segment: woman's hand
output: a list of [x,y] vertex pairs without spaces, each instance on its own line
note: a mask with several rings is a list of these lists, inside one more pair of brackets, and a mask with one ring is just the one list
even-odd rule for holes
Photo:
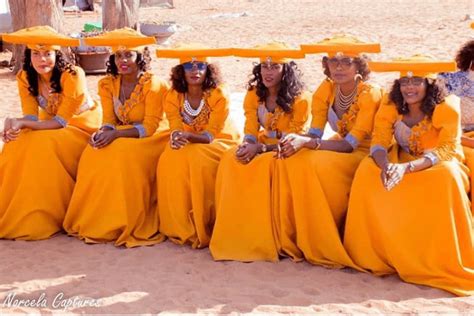
[[17,119],[13,118],[10,118],[6,117],[4,125],[4,129],[2,133],[2,138],[3,142],[8,143],[8,142],[16,140],[19,135],[21,130],[23,127],[23,125],[21,121]]
[[170,145],[172,149],[180,149],[189,143],[188,139],[188,134],[187,132],[179,131],[175,131],[171,133],[170,138]]
[[13,118],[12,117],[10,125],[12,130],[18,131],[24,128],[24,125],[21,119]]
[[306,145],[311,139],[310,137],[296,134],[288,134],[279,141],[280,149],[279,157],[282,158],[287,158],[294,154]]
[[245,142],[240,145],[239,145],[237,150],[236,152],[236,156],[237,160],[243,164],[246,164],[250,162],[257,154],[258,153],[260,148],[260,144],[254,144]]
[[100,134],[105,131],[107,131],[114,130],[114,129],[108,126],[104,126],[100,128],[100,129],[93,133],[92,134],[90,138],[89,143],[92,147],[95,147],[97,139],[98,139],[99,134]]
[[92,134],[90,142],[91,146],[98,149],[102,148],[108,145],[114,141],[117,137],[116,130],[100,130]]
[[95,147],[95,145],[98,135],[104,131],[100,129],[95,132],[91,134],[91,136],[89,140],[89,145],[93,147]]
[[9,142],[9,139],[7,135],[8,132],[11,128],[11,118],[7,117],[4,122],[4,127],[2,131],[2,141],[5,143]]
[[388,163],[382,172],[382,179],[384,186],[388,191],[392,190],[395,186],[399,184],[403,178],[406,172],[408,166],[407,164],[393,163]]
[[388,163],[386,163],[381,169],[380,177],[383,185],[386,188],[387,183],[388,179]]

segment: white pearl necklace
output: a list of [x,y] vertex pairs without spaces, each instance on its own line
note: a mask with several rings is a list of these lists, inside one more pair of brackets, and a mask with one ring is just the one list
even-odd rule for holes
[[341,92],[339,84],[337,87],[335,100],[334,105],[337,108],[342,112],[345,112],[352,104],[357,93],[357,85],[351,93],[347,95],[345,95]]
[[193,117],[195,117],[199,115],[205,104],[204,100],[202,98],[199,105],[197,109],[193,109],[186,96],[184,102],[184,109],[187,114]]

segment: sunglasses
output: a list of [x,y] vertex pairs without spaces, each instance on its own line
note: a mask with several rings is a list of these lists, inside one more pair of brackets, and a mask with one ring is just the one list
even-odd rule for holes
[[335,68],[339,66],[346,69],[350,67],[353,64],[354,60],[353,58],[347,57],[337,58],[339,57],[331,57],[333,58],[328,58],[327,61],[328,66],[332,68]]
[[183,67],[186,72],[190,72],[191,71],[196,67],[197,70],[202,71],[206,70],[207,68],[207,64],[202,62],[187,62],[182,64]]
[[399,82],[400,86],[405,87],[410,85],[410,84],[414,86],[420,86],[424,83],[425,79],[421,77],[403,77],[399,79]]
[[281,64],[277,63],[261,63],[261,69],[270,70],[279,70],[282,66]]

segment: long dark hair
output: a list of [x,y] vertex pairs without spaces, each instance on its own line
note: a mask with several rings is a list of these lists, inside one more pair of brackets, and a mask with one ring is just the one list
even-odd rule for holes
[[[283,63],[283,72],[280,87],[276,101],[277,105],[281,107],[285,113],[289,113],[292,111],[292,107],[295,100],[303,91],[304,87],[304,84],[302,80],[302,73],[298,68],[294,61],[290,61],[289,63]],[[261,73],[261,63],[255,65],[252,71],[252,76],[247,85],[247,89],[250,90],[256,89],[257,96],[259,97],[260,102],[264,102],[269,95],[269,91],[264,85]]]
[[[143,53],[139,52],[137,52],[137,56],[136,63],[138,66],[139,71],[143,72],[147,71],[151,69],[150,63],[151,63],[150,51],[149,51],[148,47],[144,47]],[[111,75],[115,77],[119,75],[117,65],[116,67],[115,58],[115,54],[111,54],[108,61],[106,63],[106,74]]]
[[[56,59],[55,64],[52,71],[52,75],[50,81],[51,85],[50,86],[55,93],[59,93],[63,90],[60,84],[61,75],[65,70],[76,76],[76,72],[73,65],[66,58],[61,51],[55,51],[56,55]],[[38,74],[34,68],[31,61],[31,49],[26,48],[24,54],[23,66],[22,68],[26,73],[29,86],[28,89],[31,94],[35,97],[39,95],[38,78]]]
[[[208,91],[215,88],[222,83],[222,78],[221,73],[219,67],[215,64],[207,64],[206,75],[201,87],[203,91]],[[171,81],[173,89],[180,93],[186,93],[188,90],[188,85],[185,78],[185,71],[183,66],[180,64],[171,69]]]
[[[422,102],[421,111],[431,119],[435,108],[438,104],[442,103],[447,95],[447,92],[444,86],[435,79],[425,78],[426,91],[426,95]],[[393,84],[389,96],[390,100],[396,105],[397,110],[399,114],[408,114],[409,110],[408,106],[405,102],[400,89],[400,84],[398,78]]]

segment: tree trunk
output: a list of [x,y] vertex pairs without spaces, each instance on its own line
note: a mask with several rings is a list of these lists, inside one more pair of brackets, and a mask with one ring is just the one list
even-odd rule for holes
[[[64,23],[62,7],[62,0],[9,0],[9,4],[12,20],[13,31],[16,31],[23,28],[41,25],[48,25],[60,32],[62,32]],[[21,69],[24,46],[20,45],[15,45],[12,58],[13,71],[16,73]]]
[[109,31],[120,28],[125,27],[129,27],[138,30],[139,14],[139,0],[102,0],[102,23],[103,29]]

